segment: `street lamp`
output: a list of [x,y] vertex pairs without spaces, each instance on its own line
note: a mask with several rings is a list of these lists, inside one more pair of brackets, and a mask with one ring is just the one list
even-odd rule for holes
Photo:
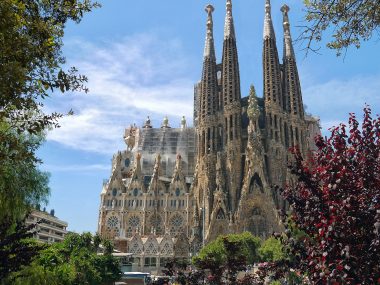
[[201,207],[200,209],[202,214],[202,249],[205,245],[205,208]]

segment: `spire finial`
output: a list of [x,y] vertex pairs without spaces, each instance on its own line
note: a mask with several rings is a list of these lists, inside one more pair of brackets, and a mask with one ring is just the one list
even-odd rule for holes
[[285,3],[281,8],[281,12],[283,13],[283,24],[285,32],[290,32],[289,26],[290,26],[289,20],[288,13],[290,10],[289,5],[288,7]]
[[150,117],[148,115],[147,117],[143,127],[146,128],[152,128],[151,121]]
[[182,116],[181,123],[181,129],[185,129],[187,125],[185,116]]
[[283,17],[284,37],[284,50],[285,48],[284,55],[287,57],[294,57],[293,45],[292,42],[290,30],[290,26],[288,13],[290,10],[289,5],[288,7],[285,3],[281,8],[281,12],[283,13]]
[[224,31],[224,39],[231,38],[235,38],[235,34],[233,21],[232,12],[232,4],[231,0],[227,0],[226,5],[226,13]]
[[270,0],[266,0],[265,9],[266,14],[269,15],[271,14],[271,5]]
[[212,13],[213,13],[215,9],[214,8],[211,4],[208,4],[205,8],[205,10],[207,13],[208,14],[207,25],[206,40],[204,53],[204,57],[208,57],[215,58],[214,44],[213,35],[213,24]]
[[210,33],[210,32],[212,33],[213,26],[212,13],[213,13],[215,9],[214,8],[211,4],[209,4],[205,7],[205,11],[206,11],[208,15],[207,26],[207,32]]
[[264,39],[270,38],[275,39],[274,29],[273,26],[271,16],[271,5],[270,0],[266,0],[265,5],[265,10],[264,29]]
[[231,0],[227,0],[226,4],[226,8],[227,12],[232,12],[232,1]]
[[211,16],[212,18],[212,13],[213,13],[215,9],[214,8],[211,4],[208,4],[205,8],[205,10],[210,18]]
[[169,120],[167,116],[165,116],[163,120],[161,128],[170,128],[169,121]]

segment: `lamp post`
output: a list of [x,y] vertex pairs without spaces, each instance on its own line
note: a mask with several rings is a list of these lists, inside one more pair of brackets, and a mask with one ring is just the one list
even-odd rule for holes
[[203,208],[200,208],[202,215],[202,249],[205,245],[205,208],[201,207]]

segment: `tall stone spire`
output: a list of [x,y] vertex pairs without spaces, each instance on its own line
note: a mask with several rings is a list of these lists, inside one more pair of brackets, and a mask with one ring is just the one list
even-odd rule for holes
[[232,12],[232,5],[231,0],[227,0],[226,5],[226,14],[224,32],[222,67],[222,89],[223,111],[224,119],[221,123],[225,126],[219,131],[222,133],[223,141],[221,148],[225,150],[227,160],[225,164],[227,173],[227,189],[223,189],[229,196],[231,210],[234,211],[237,206],[237,201],[239,197],[241,174],[242,132],[241,99],[239,65],[237,47]]
[[226,6],[227,14],[226,12],[224,31],[224,39],[233,38],[235,39],[235,35],[234,24],[232,14],[232,4],[231,0],[227,0]]
[[197,163],[196,167],[198,171],[194,181],[194,196],[199,206],[204,212],[205,228],[208,227],[210,214],[212,207],[213,192],[215,188],[215,172],[216,154],[218,150],[220,139],[218,135],[219,97],[219,90],[217,76],[217,67],[215,53],[213,34],[213,25],[212,14],[214,10],[213,6],[209,4],[205,9],[207,13],[207,22],[206,39],[204,52],[202,76],[198,89],[197,96],[197,107],[198,105],[196,131],[198,152],[197,150]]
[[293,57],[295,56],[293,48],[291,35],[290,30],[290,25],[289,20],[288,13],[290,10],[290,8],[285,4],[281,7],[281,11],[283,14],[283,18],[284,38],[284,55],[287,57]]
[[237,48],[232,13],[232,5],[231,0],[227,0],[226,9],[226,14],[224,32],[223,54],[222,63],[222,73],[223,102],[224,108],[237,102],[240,106],[241,95],[240,90],[240,81],[239,66]]
[[218,93],[217,70],[213,34],[213,25],[212,14],[214,10],[213,6],[209,4],[205,9],[208,15],[207,20],[207,27],[205,47],[204,52],[203,67],[201,83],[200,102],[199,104],[200,108],[198,116],[198,135],[200,149],[199,153],[201,156],[208,153],[215,152],[217,139],[214,137],[215,131],[212,125],[215,120],[216,114],[218,107]]
[[281,73],[277,48],[275,35],[272,22],[271,15],[271,7],[270,0],[266,0],[265,10],[264,31],[263,63],[264,81],[264,93],[265,103],[266,109],[270,109],[278,107],[283,108],[282,100]]
[[215,59],[215,50],[214,46],[213,29],[213,21],[212,14],[214,11],[214,7],[210,4],[206,6],[205,11],[206,11],[208,15],[207,22],[207,27],[205,44],[204,55],[205,58],[208,57]]
[[[266,133],[265,138],[266,142],[265,146],[267,150],[277,150],[279,145],[284,144],[284,123],[285,119],[284,112],[284,99],[282,83],[282,72],[279,60],[275,34],[274,31],[271,16],[271,8],[270,1],[266,0],[265,11],[263,54],[263,74],[265,122]],[[268,160],[267,166],[268,170],[268,179],[270,183],[277,184],[280,176],[276,174],[281,170],[278,163],[274,160]]]
[[304,110],[303,106],[301,89],[298,71],[292,41],[290,30],[290,25],[289,20],[288,13],[290,9],[287,5],[283,5],[281,9],[283,16],[284,38],[284,57],[283,61],[284,67],[284,92],[287,110],[291,115],[296,117],[303,118],[304,116]]
[[266,0],[265,9],[264,29],[263,36],[264,39],[271,38],[275,40],[275,35],[272,21],[271,14],[271,5],[270,0]]

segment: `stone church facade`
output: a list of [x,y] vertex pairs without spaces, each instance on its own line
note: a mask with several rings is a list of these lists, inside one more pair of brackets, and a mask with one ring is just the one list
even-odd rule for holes
[[183,116],[180,128],[171,128],[168,118],[164,118],[161,127],[153,128],[149,116],[142,127],[132,126],[126,129],[124,136],[127,148],[114,155],[111,176],[103,185],[99,215],[98,231],[103,236],[113,239],[120,249],[135,254],[140,269],[149,264],[159,268],[160,261],[172,257],[186,257],[197,252],[202,245],[222,234],[249,231],[256,235],[265,237],[282,229],[277,212],[287,206],[270,185],[283,185],[292,178],[287,170],[288,148],[297,145],[304,154],[312,148],[312,139],[319,131],[319,120],[304,112],[300,81],[291,36],[287,5],[282,6],[284,35],[283,60],[279,60],[276,39],[271,17],[270,1],[266,0],[263,41],[263,74],[264,84],[263,97],[257,97],[253,86],[248,97],[241,98],[239,64],[231,0],[227,0],[222,59],[221,63],[216,62],[213,32],[213,6],[207,5],[206,37],[201,80],[195,85],[194,104],[194,127],[188,127]]

